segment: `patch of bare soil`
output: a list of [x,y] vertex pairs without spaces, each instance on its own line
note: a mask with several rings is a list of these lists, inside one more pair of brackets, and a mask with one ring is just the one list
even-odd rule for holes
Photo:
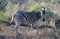
[[[56,34],[55,33],[53,28],[47,27],[41,28],[41,27],[38,29],[36,29],[28,27],[20,26],[18,30],[20,35],[19,39],[60,39],[60,35]],[[14,25],[10,26],[7,26],[4,30],[0,31],[0,39],[16,39],[15,28],[14,30]]]

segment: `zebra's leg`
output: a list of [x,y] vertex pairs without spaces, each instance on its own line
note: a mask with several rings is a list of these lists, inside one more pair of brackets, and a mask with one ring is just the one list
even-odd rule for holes
[[15,29],[16,34],[16,38],[18,39],[19,36],[18,29],[20,25],[20,23],[18,22],[16,22]]
[[[31,25],[31,30],[32,32],[32,28],[33,24],[31,22],[30,27]],[[31,35],[30,39],[32,39],[32,33],[31,31]]]
[[32,30],[32,28],[33,24],[30,24]]

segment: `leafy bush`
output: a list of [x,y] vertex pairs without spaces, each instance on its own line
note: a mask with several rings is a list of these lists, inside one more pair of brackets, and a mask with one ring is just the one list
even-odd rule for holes
[[40,7],[39,4],[36,4],[30,7],[30,11],[33,11],[39,8]]
[[46,16],[47,14],[47,17],[49,17],[53,16],[53,13],[50,8],[47,8],[46,14],[47,12]]
[[7,19],[8,17],[9,16],[5,15],[6,14],[2,11],[0,11],[0,18],[4,18]]
[[[4,14],[6,13],[2,12],[4,11],[0,11],[0,19],[5,20],[6,19],[8,19],[8,16]],[[0,20],[0,29],[2,29],[2,30],[6,27],[7,23],[3,22]],[[4,19],[2,19],[2,18],[3,18]]]
[[38,4],[40,3],[37,3],[30,7],[30,11],[33,11],[38,9],[42,7],[46,7],[47,6],[46,3],[41,2],[43,3]]

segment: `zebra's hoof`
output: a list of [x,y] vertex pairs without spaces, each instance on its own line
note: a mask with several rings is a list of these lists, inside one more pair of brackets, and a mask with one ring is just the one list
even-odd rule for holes
[[19,34],[18,32],[18,36],[22,36]]
[[18,33],[18,36],[16,36],[16,39],[19,39],[21,35]]
[[18,35],[17,37],[16,35],[16,39],[19,39]]

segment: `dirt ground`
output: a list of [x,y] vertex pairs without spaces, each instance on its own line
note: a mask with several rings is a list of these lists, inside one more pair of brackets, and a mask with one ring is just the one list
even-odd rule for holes
[[[20,35],[19,39],[60,39],[60,36],[57,32],[56,34],[53,28],[49,28],[45,27],[44,28],[36,29],[28,27],[20,26],[18,30]],[[4,30],[0,30],[0,39],[16,39],[15,28],[14,30],[14,25],[10,26],[6,26],[8,27],[4,28]]]

